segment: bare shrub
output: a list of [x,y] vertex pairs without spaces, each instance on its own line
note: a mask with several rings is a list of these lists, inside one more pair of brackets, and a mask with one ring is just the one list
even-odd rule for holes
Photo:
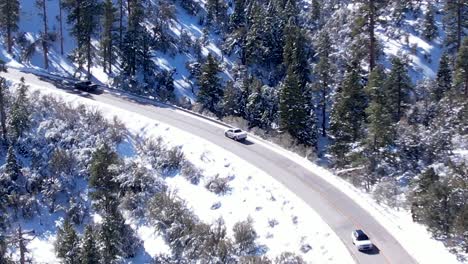
[[236,248],[237,252],[240,256],[247,255],[251,254],[256,251],[257,245],[255,241],[257,237],[257,232],[254,230],[252,218],[251,220],[250,216],[247,220],[236,223],[233,228],[234,236],[234,247]]
[[194,164],[187,160],[186,160],[182,163],[181,174],[182,176],[193,184],[197,185],[203,177],[202,171],[195,166]]
[[76,161],[74,157],[70,152],[60,148],[56,148],[58,149],[54,150],[49,161],[49,168],[52,175],[59,175],[62,173],[69,175],[72,173],[76,163]]
[[289,252],[284,252],[278,257],[277,258],[275,261],[276,264],[306,264],[306,263],[301,257]]
[[239,261],[239,264],[272,264],[272,261],[266,257],[262,256],[248,256],[244,257],[241,257]]
[[163,159],[160,159],[157,166],[160,171],[164,174],[169,174],[173,173],[181,168],[181,166],[184,160],[184,154],[181,149],[181,147],[175,147],[168,150],[163,150],[161,154],[162,158]]
[[208,190],[215,193],[219,195],[223,195],[231,191],[231,187],[229,185],[229,178],[219,177],[221,176],[217,175],[216,176],[208,180],[205,186]]

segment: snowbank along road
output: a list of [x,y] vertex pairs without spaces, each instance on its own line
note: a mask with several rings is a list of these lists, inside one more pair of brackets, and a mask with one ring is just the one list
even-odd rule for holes
[[[262,144],[256,139],[249,138],[246,142],[236,142],[224,136],[224,127],[218,124],[184,112],[170,106],[148,103],[148,100],[139,100],[135,97],[122,95],[112,92],[105,91],[93,94],[84,94],[87,98],[140,114],[175,127],[210,141],[215,144],[240,157],[267,173],[282,183],[315,210],[334,231],[346,246],[357,263],[388,263],[397,264],[416,263],[409,253],[399,244],[391,234],[370,215],[367,211],[341,191],[323,179],[286,156],[274,151],[267,144]],[[68,90],[72,93],[83,94],[66,87],[60,81],[48,82],[36,75],[25,73],[15,69],[9,69],[7,73],[0,74],[10,80],[19,81],[23,76],[27,84],[47,88]],[[376,247],[372,252],[359,252],[351,242],[351,232],[355,229],[364,229]]]

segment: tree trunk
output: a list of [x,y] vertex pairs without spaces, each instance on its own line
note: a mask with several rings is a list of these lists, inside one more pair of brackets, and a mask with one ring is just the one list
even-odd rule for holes
[[375,49],[376,47],[375,29],[375,17],[376,13],[374,0],[369,0],[369,30],[369,72],[373,72],[371,71],[375,68],[376,60],[376,54]]
[[120,13],[119,14],[120,18],[119,16],[119,47],[122,48],[123,44],[123,12],[123,0],[119,0]]
[[322,136],[325,137],[326,137],[326,109],[327,105],[326,100],[327,90],[326,92],[327,86],[327,84],[325,83],[323,84],[322,97]]
[[0,120],[2,133],[2,137],[5,143],[7,142],[7,136],[6,117],[5,104],[4,99],[5,101],[4,95],[4,91],[6,88],[6,83],[4,78],[0,77]]
[[8,53],[11,54],[12,52],[12,35],[11,37],[12,33],[11,26],[9,25],[7,25],[7,39]]
[[462,26],[462,11],[463,5],[462,0],[458,0],[456,3],[457,7],[457,38],[456,49],[457,51],[460,49],[461,45],[463,29]]
[[44,31],[44,35],[42,39],[43,50],[44,56],[44,68],[47,69],[48,69],[49,65],[48,58],[48,48],[47,44],[48,38],[48,33],[47,18],[46,1],[48,0],[44,0],[42,1],[43,21]]
[[86,46],[87,66],[87,79],[90,80],[91,78],[91,62],[92,64],[91,51],[92,48],[91,43],[91,36],[89,32],[87,38],[87,44],[86,42],[87,48]]
[[63,28],[62,9],[62,0],[59,0],[59,25],[60,43],[60,51],[62,56],[64,53],[64,41],[63,32]]

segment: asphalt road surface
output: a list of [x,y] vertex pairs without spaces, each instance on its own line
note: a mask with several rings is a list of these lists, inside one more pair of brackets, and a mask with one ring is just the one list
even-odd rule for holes
[[[145,104],[124,96],[120,96],[105,92],[86,95],[87,98],[121,108],[173,126],[205,139],[237,155],[281,182],[314,209],[339,237],[347,248],[354,259],[357,263],[374,264],[382,263],[403,264],[416,262],[385,228],[376,221],[367,211],[341,191],[328,183],[320,177],[285,156],[273,151],[262,144],[255,144],[256,140],[249,140],[243,143],[234,141],[224,137],[223,128],[216,124],[211,124],[197,117],[188,114],[169,106]],[[27,84],[58,89],[67,90],[58,82],[50,82],[39,79],[36,75],[24,73],[14,69],[9,69],[7,73],[0,74],[8,79],[19,81],[21,77],[25,78]],[[370,237],[376,247],[374,251],[365,253],[358,251],[351,241],[351,231],[361,227]]]

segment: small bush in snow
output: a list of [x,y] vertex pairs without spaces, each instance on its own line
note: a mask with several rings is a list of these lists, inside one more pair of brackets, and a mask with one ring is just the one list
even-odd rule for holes
[[223,195],[231,191],[231,187],[229,185],[229,178],[225,178],[221,177],[218,175],[216,175],[216,176],[208,180],[205,186],[208,190],[215,193],[219,195]]
[[181,173],[182,176],[193,184],[197,185],[200,181],[201,178],[203,178],[203,175],[201,170],[197,168],[194,164],[189,161],[185,160],[182,164]]
[[169,174],[173,173],[178,170],[179,170],[184,160],[184,155],[180,147],[175,147],[161,152],[160,155],[162,155],[162,159],[160,159],[158,163],[158,167],[162,173],[166,175]]
[[306,263],[301,257],[289,252],[284,252],[276,259],[275,263],[278,264],[306,264]]
[[249,256],[245,257],[241,257],[239,261],[239,264],[272,264],[272,261],[266,257],[258,256]]
[[235,224],[233,228],[234,236],[234,246],[237,252],[240,256],[247,255],[251,254],[256,251],[257,245],[255,241],[257,237],[257,233],[254,229],[252,219],[248,218],[246,221],[242,221]]
[[67,175],[71,174],[75,166],[75,159],[72,154],[68,151],[58,148],[52,153],[49,163],[50,172],[54,175],[57,176],[63,173],[67,174]]

